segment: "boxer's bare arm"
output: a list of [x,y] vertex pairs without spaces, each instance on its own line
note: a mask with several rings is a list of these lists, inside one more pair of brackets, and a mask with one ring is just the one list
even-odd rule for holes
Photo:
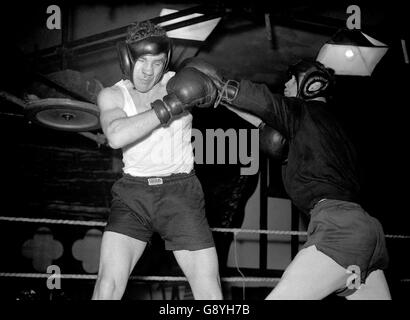
[[124,104],[123,96],[120,90],[112,87],[103,89],[99,94],[97,102],[100,110],[100,120],[101,126],[110,146],[115,149],[124,147],[136,141],[149,133],[160,125],[160,121],[153,110],[148,110],[134,116],[128,117],[122,108],[123,102]]
[[259,126],[262,122],[263,121],[259,118],[247,112],[237,109],[226,104],[224,104],[225,107],[231,111],[235,113],[240,117],[250,123],[256,127],[260,127]]

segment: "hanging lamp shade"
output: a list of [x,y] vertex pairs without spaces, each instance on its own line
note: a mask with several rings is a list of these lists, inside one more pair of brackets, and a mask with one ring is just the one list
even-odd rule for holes
[[[167,31],[167,35],[172,38],[185,39],[190,40],[201,41],[205,41],[218,24],[222,18],[214,18],[206,21],[183,27],[173,30]],[[159,25],[163,27],[167,25],[177,23],[186,20],[202,16],[202,14],[196,13],[160,23]],[[163,8],[160,13],[160,16],[162,16],[178,12],[178,10],[170,9]]]
[[323,45],[318,54],[316,60],[324,64],[325,66],[333,69],[337,75],[370,76],[376,66],[388,50],[388,46],[381,42],[371,37],[357,29],[341,29],[327,42]]

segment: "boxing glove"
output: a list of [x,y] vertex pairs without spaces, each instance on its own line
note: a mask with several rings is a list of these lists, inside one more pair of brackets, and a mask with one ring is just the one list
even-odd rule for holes
[[221,71],[214,66],[202,59],[194,57],[183,60],[181,64],[181,68],[191,67],[196,69],[207,75],[213,82],[218,90],[219,95],[221,100],[230,103],[235,99],[239,90],[239,82],[234,80],[229,80],[225,78]]
[[162,124],[166,124],[175,116],[195,106],[205,108],[213,105],[217,95],[217,90],[212,80],[206,75],[194,68],[187,67],[178,72],[175,76],[168,81],[166,89],[168,94],[161,100],[154,101],[151,105],[160,121]]
[[262,122],[259,128],[259,144],[260,150],[270,157],[274,159],[283,159],[287,157],[286,143],[286,139],[277,131],[271,127]]

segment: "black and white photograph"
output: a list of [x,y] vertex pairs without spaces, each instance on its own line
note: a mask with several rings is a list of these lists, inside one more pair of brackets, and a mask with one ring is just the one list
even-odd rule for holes
[[[410,218],[408,212],[408,119],[410,16],[404,5],[395,2],[298,0],[270,1],[173,1],[46,0],[23,3],[8,0],[1,9],[0,108],[1,155],[0,258],[0,301],[35,302],[122,300],[131,303],[155,301],[154,313],[161,319],[256,316],[255,307],[270,303],[265,300],[321,300],[325,301],[378,300],[408,301],[410,297]],[[203,304],[185,304],[193,299]]]

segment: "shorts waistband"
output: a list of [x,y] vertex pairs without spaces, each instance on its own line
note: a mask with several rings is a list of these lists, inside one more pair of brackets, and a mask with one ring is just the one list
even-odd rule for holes
[[129,174],[125,174],[123,175],[123,179],[134,182],[149,185],[149,186],[156,185],[161,185],[163,184],[182,180],[195,176],[195,172],[193,169],[191,172],[187,173],[182,173],[172,174],[168,176],[149,176],[147,177],[133,176]]
[[312,209],[311,208],[310,214],[316,213],[322,209],[328,207],[335,206],[333,205],[347,204],[351,206],[358,207],[360,207],[360,204],[357,203],[352,201],[343,200],[333,199],[323,198],[316,202],[316,203]]

